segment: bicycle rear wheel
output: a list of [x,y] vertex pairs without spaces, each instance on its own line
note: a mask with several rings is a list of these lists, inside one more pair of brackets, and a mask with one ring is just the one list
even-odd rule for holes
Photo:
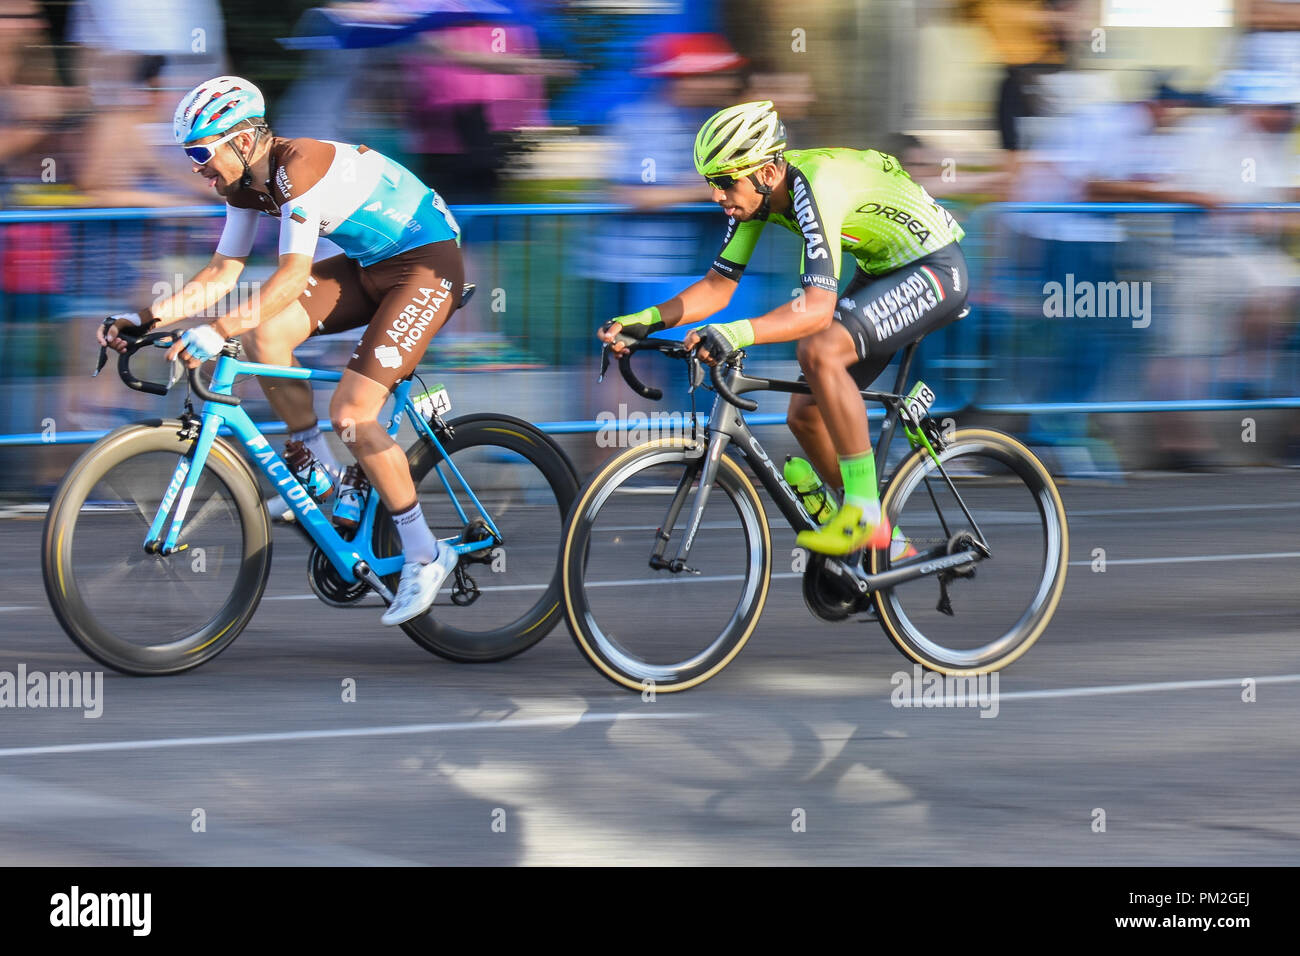
[[649,442],[620,454],[586,484],[566,526],[563,561],[566,614],[579,649],[598,671],[615,683],[632,690],[683,691],[718,674],[746,644],[760,617],[770,585],[771,547],[766,515],[753,485],[735,460],[722,454],[699,531],[688,556],[689,570],[653,570],[649,562],[658,542],[663,541],[662,558],[673,560],[690,521],[705,458],[698,445],[690,449],[682,439]]
[[270,570],[271,547],[269,523],[254,478],[243,460],[221,439],[214,442],[188,508],[177,551],[167,556],[146,553],[143,544],[180,459],[192,456],[193,441],[178,437],[179,421],[121,427],[90,448],[70,469],[51,501],[44,528],[42,566],[45,588],[56,617],[74,642],[98,662],[124,673],[144,676],[181,672],[210,660],[231,644],[254,614]]
[[[443,447],[502,536],[496,546],[463,556],[429,613],[400,626],[421,647],[447,659],[468,663],[500,661],[526,650],[546,636],[562,617],[559,559],[562,525],[579,487],[571,463],[550,438],[529,423],[506,416],[470,415],[451,421],[452,437],[440,436]],[[441,538],[463,535],[479,540],[494,537],[472,500],[431,443],[422,439],[408,450],[408,459],[424,514],[435,535]],[[400,553],[400,542],[387,511],[381,504],[377,521],[375,551],[380,556]],[[470,521],[463,522],[448,491],[448,485]],[[384,580],[394,590],[400,575],[394,573]]]
[[[934,671],[960,676],[976,675],[1005,667],[1025,653],[1048,627],[1063,591],[1068,563],[1068,529],[1064,505],[1049,472],[1028,448],[1006,434],[987,428],[957,428],[939,456],[952,482],[951,488],[926,450],[917,448],[898,466],[881,501],[884,511],[921,553],[939,547],[949,554],[969,549],[971,540],[983,540],[992,555],[954,569],[876,591],[875,601],[885,632],[904,655]],[[871,572],[878,573],[891,567],[887,552],[871,553]],[[940,582],[946,587],[949,613],[939,607],[944,597]]]

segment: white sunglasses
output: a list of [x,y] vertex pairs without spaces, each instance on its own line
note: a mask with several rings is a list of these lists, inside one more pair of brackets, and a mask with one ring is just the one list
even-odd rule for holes
[[183,147],[185,155],[198,165],[205,165],[211,161],[215,154],[216,148],[242,133],[252,131],[247,129],[240,129],[227,134],[216,141],[207,144],[188,146]]

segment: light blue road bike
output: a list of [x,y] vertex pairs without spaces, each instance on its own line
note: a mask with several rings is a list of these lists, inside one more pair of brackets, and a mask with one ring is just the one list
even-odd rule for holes
[[[118,428],[89,448],[71,468],[52,498],[43,534],[43,574],[52,610],[71,638],[94,659],[125,674],[173,674],[206,663],[230,645],[254,616],[270,575],[272,534],[254,468],[281,494],[311,546],[306,571],[313,593],[329,606],[354,607],[371,591],[389,603],[403,564],[397,532],[376,491],[369,494],[355,532],[336,529],[230,391],[238,375],[338,381],[342,372],[244,362],[233,339],[217,360],[209,386],[192,369],[188,385],[203,403],[197,413],[188,399],[180,419],[151,419]],[[444,421],[445,390],[413,400],[410,378],[396,386],[387,431],[394,436],[407,418],[418,436],[406,453],[425,515],[438,538],[462,555],[451,580],[430,612],[401,626],[425,649],[454,661],[499,661],[533,646],[561,620],[559,549],[562,524],[579,486],[572,464],[550,438],[527,422],[505,415],[475,414]],[[144,348],[170,346],[175,331],[140,336],[119,358],[119,373],[129,388],[164,395],[171,385],[137,379],[130,369],[131,357]],[[357,624],[379,630],[376,610],[371,606]],[[303,632],[311,630],[311,615],[302,615]]]

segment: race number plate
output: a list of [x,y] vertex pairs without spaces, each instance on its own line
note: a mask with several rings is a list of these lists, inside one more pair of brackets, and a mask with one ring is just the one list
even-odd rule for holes
[[918,426],[927,414],[935,399],[935,393],[923,382],[918,380],[907,397],[905,405],[908,416]]
[[431,420],[435,414],[444,415],[450,411],[451,405],[449,394],[445,386],[438,384],[412,399],[412,403],[420,414],[427,420]]

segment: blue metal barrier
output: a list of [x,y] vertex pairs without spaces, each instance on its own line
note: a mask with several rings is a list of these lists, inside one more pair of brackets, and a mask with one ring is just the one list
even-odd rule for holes
[[[1187,365],[1241,357],[1241,373],[1212,368],[1212,378],[1198,385],[1189,371],[1174,386],[1161,381],[1158,367],[1171,359],[1161,350],[1183,317],[1168,314],[1175,304],[1174,285],[1151,254],[1153,246],[1176,251],[1183,240],[1172,219],[1202,214],[1200,207],[1167,203],[1008,203],[983,206],[964,216],[972,278],[972,315],[925,340],[915,369],[951,408],[1039,416],[1116,412],[1195,411],[1300,407],[1300,335],[1270,338],[1253,354],[1184,351],[1173,357]],[[53,443],[34,427],[50,401],[49,391],[101,395],[101,405],[145,412],[151,400],[122,391],[112,375],[93,386],[79,377],[93,362],[88,323],[74,337],[50,320],[86,319],[138,303],[154,273],[166,282],[180,262],[215,246],[224,206],[194,206],[169,209],[29,209],[0,211],[0,253],[6,285],[0,296],[0,387],[22,378],[20,387],[0,393],[11,426],[30,423],[21,433],[0,434],[0,446],[82,443],[98,440],[104,429],[61,430]],[[452,210],[463,226],[466,254],[480,294],[431,345],[431,366],[462,362],[495,376],[510,368],[587,367],[596,351],[591,332],[600,318],[645,306],[648,291],[682,286],[701,273],[720,239],[719,212],[711,204],[691,204],[653,213],[695,224],[698,239],[674,237],[675,251],[693,250],[655,281],[620,282],[619,246],[589,249],[597,232],[651,216],[609,203],[463,206]],[[1043,285],[1075,274],[1092,269],[1084,283],[1149,282],[1162,310],[1140,328],[1122,317],[1048,316]],[[796,289],[797,239],[781,230],[769,230],[726,317],[739,317],[787,300]],[[1039,237],[1023,217],[1068,216],[1111,219],[1145,238],[1139,249],[1117,242],[1100,252],[1084,239]],[[62,223],[67,230],[44,262],[64,279],[57,290],[25,287],[23,250],[10,244],[11,227]],[[545,424],[554,433],[595,432],[609,426],[587,419],[559,419]],[[273,263],[274,230],[264,228],[255,254]],[[766,346],[753,358],[791,360],[794,346]],[[1231,205],[1226,209],[1296,212],[1300,204]],[[780,424],[785,416],[767,413],[753,418],[754,424]],[[681,402],[681,389],[668,388],[667,407]],[[1248,374],[1252,360],[1268,371],[1261,377]],[[268,421],[263,429],[272,434],[284,428]],[[62,361],[62,380],[49,372]],[[76,421],[61,409],[53,417]]]

